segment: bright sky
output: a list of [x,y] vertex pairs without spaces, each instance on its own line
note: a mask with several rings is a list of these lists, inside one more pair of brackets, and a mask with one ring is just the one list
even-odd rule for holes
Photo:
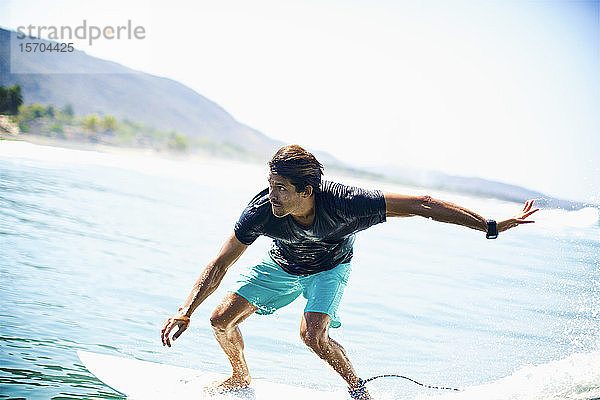
[[330,152],[342,160],[358,165],[395,164],[430,168],[453,174],[483,177],[516,184],[566,198],[600,202],[600,18],[600,1],[506,1],[462,1],[306,0],[302,1],[262,0],[179,1],[168,5],[162,1],[102,1],[56,0],[51,2],[0,0],[0,26],[15,29],[21,25],[81,25],[82,21],[99,26],[127,24],[127,19],[146,28],[145,40],[98,40],[91,46],[76,41],[76,47],[98,57],[116,61],[132,68],[178,80],[224,107],[238,120],[276,139]]

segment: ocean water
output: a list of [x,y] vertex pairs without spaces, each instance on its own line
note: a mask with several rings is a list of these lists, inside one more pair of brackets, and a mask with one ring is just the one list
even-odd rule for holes
[[[190,328],[170,349],[161,346],[160,335],[161,324],[180,306],[206,263],[215,255],[250,197],[266,186],[266,168],[220,161],[181,161],[61,149],[3,140],[0,149],[0,399],[118,399],[123,397],[90,374],[75,355],[78,349],[222,373],[230,371],[227,360],[213,338],[208,320],[211,312],[241,270],[260,258],[269,246],[269,239],[258,239],[229,272],[219,289],[194,314]],[[405,375],[423,383],[466,389],[459,393],[426,389],[402,379],[383,378],[368,384],[376,399],[600,399],[600,227],[597,209],[575,211],[543,210],[534,216],[537,222],[504,233],[495,241],[485,240],[480,232],[418,218],[394,219],[357,234],[352,276],[341,305],[342,328],[331,331],[331,336],[344,345],[361,377],[390,373]],[[252,377],[328,391],[344,391],[343,381],[304,346],[297,333],[304,303],[300,300],[272,316],[252,316],[242,326]],[[490,218],[499,219],[516,213],[523,205],[430,191],[432,195],[464,205]],[[329,177],[347,183],[417,194],[423,190],[339,177]]]

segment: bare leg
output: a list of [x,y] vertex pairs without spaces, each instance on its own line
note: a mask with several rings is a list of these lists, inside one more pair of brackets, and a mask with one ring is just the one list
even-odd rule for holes
[[247,300],[235,293],[229,293],[217,307],[213,312],[210,319],[214,335],[219,344],[227,356],[232,366],[233,371],[231,377],[217,386],[227,390],[233,390],[248,387],[251,381],[251,377],[243,354],[244,344],[238,325],[256,311],[257,308],[248,302]]
[[[314,312],[306,312],[302,319],[300,331],[301,336],[305,344],[313,350],[319,357],[327,362],[347,383],[349,387],[354,388],[361,386],[361,382],[352,365],[343,347],[338,343],[329,337],[328,332],[329,326],[331,322],[331,318],[326,314]],[[371,399],[365,390],[365,399]]]

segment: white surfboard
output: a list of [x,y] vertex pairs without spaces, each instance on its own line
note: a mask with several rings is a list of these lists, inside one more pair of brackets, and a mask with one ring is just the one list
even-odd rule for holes
[[250,388],[235,392],[217,394],[208,392],[205,388],[217,379],[226,379],[226,376],[192,369],[89,352],[78,350],[78,357],[90,372],[103,382],[118,392],[133,400],[170,399],[178,398],[184,400],[188,399],[249,400],[273,400],[277,399],[294,400],[344,400],[348,398],[344,392],[328,393],[310,389],[269,382],[259,379],[253,380]]

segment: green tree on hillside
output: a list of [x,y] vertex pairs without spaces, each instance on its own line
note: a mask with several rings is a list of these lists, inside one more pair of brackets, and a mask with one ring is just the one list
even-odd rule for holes
[[53,119],[55,118],[57,114],[55,109],[53,105],[49,105],[46,107],[45,114],[45,115],[51,119]]
[[65,105],[61,111],[62,111],[62,115],[63,113],[68,119],[72,119],[74,116],[75,115],[73,107],[70,103],[69,103]]
[[19,107],[23,104],[23,98],[20,85],[14,85],[8,88],[0,87],[0,113],[5,113],[14,115],[18,114]]
[[117,121],[115,117],[110,115],[108,115],[103,118],[102,123],[102,128],[104,131],[108,131],[115,132],[117,129],[118,125]]
[[87,130],[91,132],[97,132],[99,127],[99,120],[98,116],[94,114],[95,115],[90,115],[85,117],[83,121],[83,127]]
[[168,148],[175,151],[186,152],[189,148],[189,144],[186,137],[171,130],[169,139],[167,144]]
[[31,120],[41,118],[46,115],[46,111],[47,111],[45,107],[39,104],[35,104],[31,105],[22,105],[19,109],[20,118],[26,120]]
[[4,112],[8,107],[8,90],[2,86],[0,86],[0,112]]

